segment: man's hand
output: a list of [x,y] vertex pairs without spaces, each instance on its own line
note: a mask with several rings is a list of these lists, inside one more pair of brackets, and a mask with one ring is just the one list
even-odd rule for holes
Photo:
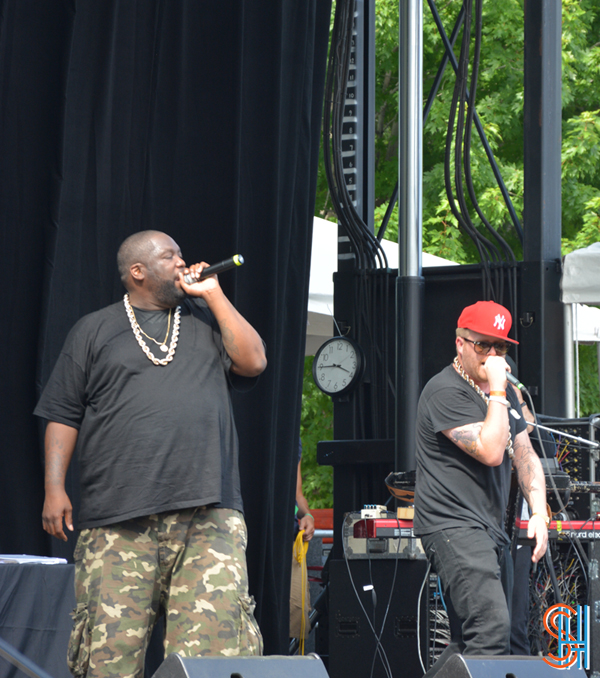
[[314,535],[315,527],[314,520],[312,515],[308,514],[299,519],[299,530],[304,530],[303,541],[310,541]]
[[536,513],[531,516],[528,523],[527,538],[531,539],[535,538],[536,544],[532,554],[532,562],[537,563],[542,557],[546,551],[548,542],[548,532],[546,523],[543,515]]
[[489,384],[491,390],[506,390],[507,381],[506,376],[506,371],[510,371],[510,367],[506,361],[502,356],[493,355],[488,357],[484,364],[484,369],[487,375],[487,381]]
[[266,359],[263,342],[257,332],[240,314],[226,297],[215,274],[200,282],[189,285],[182,278],[187,272],[195,279],[199,280],[202,270],[209,266],[204,262],[193,265],[179,273],[180,287],[190,296],[203,298],[219,324],[224,347],[232,362],[231,371],[242,376],[252,377],[257,376],[263,372],[266,366]]
[[[203,297],[215,290],[221,289],[216,275],[211,275],[200,282],[201,272],[210,265],[205,262],[201,262],[193,265],[178,274],[181,287],[188,296],[197,297]],[[189,275],[196,281],[191,284],[186,283],[184,279],[184,275]]]
[[45,492],[46,494],[42,516],[44,530],[54,537],[67,541],[67,536],[64,531],[63,526],[63,518],[68,530],[73,531],[72,512],[72,505],[65,491],[60,489]]
[[63,518],[68,529],[73,532],[72,511],[72,506],[65,490],[65,478],[75,447],[78,435],[78,430],[70,426],[50,421],[47,426],[45,437],[45,499],[42,516],[44,530],[55,537],[67,541],[67,537],[63,529]]

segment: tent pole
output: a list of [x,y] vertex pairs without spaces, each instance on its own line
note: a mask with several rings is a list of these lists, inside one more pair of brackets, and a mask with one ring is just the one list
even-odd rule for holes
[[573,311],[573,325],[572,323],[575,349],[575,362],[576,384],[576,418],[580,418],[580,382],[579,359],[579,339],[577,333],[578,312],[577,305],[573,303],[572,307]]
[[564,343],[565,349],[564,362],[565,384],[566,418],[575,418],[575,409],[574,404],[575,400],[574,385],[575,376],[574,375],[574,343],[573,320],[573,313],[572,304],[564,304]]

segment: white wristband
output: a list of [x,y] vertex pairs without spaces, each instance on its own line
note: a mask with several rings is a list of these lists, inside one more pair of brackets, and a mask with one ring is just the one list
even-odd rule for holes
[[506,407],[510,407],[510,403],[507,399],[500,396],[489,396],[488,400],[498,402],[506,406]]

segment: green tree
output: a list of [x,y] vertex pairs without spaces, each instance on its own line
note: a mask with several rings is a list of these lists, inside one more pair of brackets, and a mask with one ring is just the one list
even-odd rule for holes
[[310,508],[331,508],[333,504],[333,471],[332,467],[317,465],[317,443],[322,440],[333,440],[333,409],[331,399],[316,386],[312,378],[312,368],[313,356],[305,357],[300,436],[303,445],[302,462],[303,492]]

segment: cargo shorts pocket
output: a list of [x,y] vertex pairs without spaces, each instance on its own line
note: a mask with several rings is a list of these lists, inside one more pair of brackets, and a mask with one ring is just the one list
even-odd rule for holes
[[81,603],[76,606],[71,615],[73,622],[73,626],[69,641],[67,653],[67,662],[69,669],[73,675],[77,677],[86,675],[88,669],[90,658],[90,650],[91,638],[88,609],[86,603]]
[[240,626],[238,642],[239,652],[240,655],[252,655],[261,656],[263,653],[263,641],[262,636],[254,615],[254,611],[256,604],[253,597],[249,596],[240,596],[239,600],[240,606]]

